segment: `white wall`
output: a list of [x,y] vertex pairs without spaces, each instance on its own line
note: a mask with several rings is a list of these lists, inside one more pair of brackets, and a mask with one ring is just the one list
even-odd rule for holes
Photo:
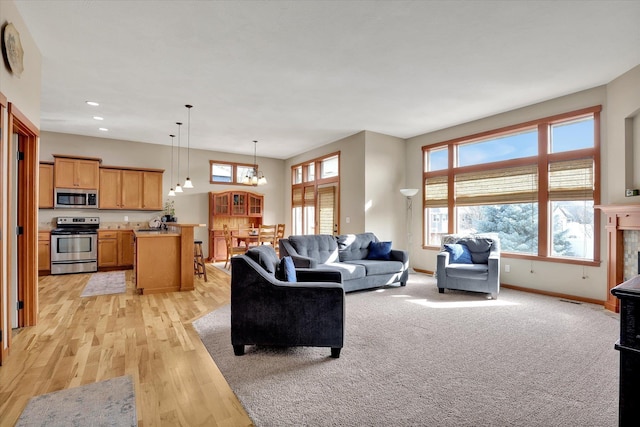
[[406,209],[406,199],[399,193],[400,188],[404,188],[405,178],[405,140],[396,137],[365,131],[365,231],[373,231],[381,241],[393,241],[393,247],[399,249],[406,249],[406,231],[405,227]]
[[[603,105],[601,121],[602,152],[606,153],[611,144],[607,135],[609,107],[607,100],[607,88],[602,86],[508,112],[411,138],[407,142],[407,186],[422,189],[422,147],[431,144],[541,118],[597,105]],[[606,262],[597,267],[588,267],[559,263],[526,260],[504,257],[502,261],[501,283],[600,300],[605,300],[607,295]],[[413,236],[416,236],[412,248],[412,263],[414,268],[435,271],[437,248],[423,248],[419,245],[422,238],[422,204],[416,195],[414,206]],[[608,173],[611,168],[603,160],[602,175],[602,189],[612,186]],[[601,226],[602,243],[601,248],[602,257],[606,257],[606,243],[604,226]],[[510,273],[505,273],[504,264],[510,264]],[[603,202],[607,200],[603,193]],[[620,179],[625,179],[622,172]],[[615,140],[614,145],[621,143]]]
[[[625,197],[625,191],[627,184],[635,188],[640,188],[640,165],[636,155],[636,161],[625,163],[624,159],[629,157],[634,158],[634,153],[640,153],[640,140],[633,135],[640,121],[640,64],[607,85],[607,127],[603,133],[606,137],[606,150],[603,150],[603,179],[604,186],[606,190],[606,198],[603,193],[603,204],[633,204],[640,203],[640,196],[630,197]],[[633,120],[628,136],[625,124],[626,119]],[[627,137],[631,144],[630,148],[625,147],[625,141]]]
[[[40,124],[40,109],[41,69],[42,57],[30,33],[12,0],[0,0],[0,28],[9,22],[13,24],[19,33],[24,52],[23,64],[25,69],[20,77],[15,76],[9,72],[4,63],[0,64],[0,92],[6,97],[8,102],[19,109],[37,128]],[[2,188],[0,192],[3,198],[1,204],[3,208],[1,217],[3,233],[2,243],[2,250],[0,288],[2,295],[1,301],[8,301],[8,285],[10,281],[6,275],[11,257],[9,233],[9,217],[11,213],[7,211],[8,186],[12,180],[5,174],[2,178]],[[2,142],[0,154],[0,170],[6,174],[8,163],[8,154],[7,149],[9,142],[7,114],[0,116],[0,138]],[[11,330],[11,326],[7,321],[7,317],[0,318],[0,328],[3,332],[2,341],[3,350],[7,348],[8,339],[7,335]]]
[[[285,165],[286,182],[283,188],[287,229],[291,230],[291,166],[324,156],[340,151],[340,200],[339,213],[341,234],[364,232],[366,227],[365,212],[365,132],[363,131],[286,160]],[[284,234],[290,235],[289,231]]]
[[[171,187],[179,181],[182,186],[187,175],[187,148],[181,148],[180,165],[180,172],[177,171],[177,148],[174,158],[174,172],[171,178],[171,146],[49,132],[43,132],[41,136],[40,161],[53,161],[53,154],[75,155],[101,158],[104,165],[164,169],[163,193],[165,202],[170,199],[166,195]],[[268,184],[258,187],[213,184],[209,184],[209,161],[213,160],[243,163],[253,163],[253,157],[203,150],[192,149],[189,155],[190,177],[195,188],[174,196],[176,213],[179,222],[208,224],[208,193],[230,190],[249,190],[265,195],[265,207],[263,221],[267,223],[281,223],[284,217],[282,197],[284,160],[258,158],[259,166],[268,179]],[[78,215],[95,215],[100,217],[102,222],[123,222],[126,214],[130,223],[147,222],[155,216],[161,216],[163,212],[103,210],[40,209],[38,222],[44,226],[50,224],[57,216]],[[207,227],[195,228],[195,237],[207,242]],[[204,244],[204,251],[208,257],[208,245]]]

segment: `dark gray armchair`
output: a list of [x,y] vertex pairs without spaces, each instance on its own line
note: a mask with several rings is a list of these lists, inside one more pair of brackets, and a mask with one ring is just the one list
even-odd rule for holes
[[340,272],[336,271],[305,269],[296,269],[297,282],[282,281],[275,277],[279,261],[274,249],[270,246],[262,245],[248,250],[246,254],[231,258],[231,341],[236,355],[244,355],[245,345],[294,346],[308,346],[331,347],[331,357],[338,358],[344,343],[345,295]]
[[[490,294],[492,299],[497,299],[500,288],[500,243],[497,234],[490,233],[465,236],[445,235],[442,240],[443,249],[437,256],[437,285],[440,293],[444,293],[445,289],[452,289],[485,293]],[[464,245],[466,253],[452,253],[456,248],[450,247],[444,248],[448,245]]]

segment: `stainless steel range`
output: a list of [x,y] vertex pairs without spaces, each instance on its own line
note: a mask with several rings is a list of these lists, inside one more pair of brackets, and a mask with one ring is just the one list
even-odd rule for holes
[[97,272],[97,231],[99,227],[99,217],[58,217],[56,221],[57,227],[51,231],[51,274],[61,274],[85,272]]

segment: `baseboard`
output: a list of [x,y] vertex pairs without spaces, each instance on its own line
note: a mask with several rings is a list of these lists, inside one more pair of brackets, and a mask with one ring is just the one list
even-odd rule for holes
[[573,295],[554,292],[536,289],[524,287],[501,283],[501,287],[526,292],[544,295],[558,298],[567,299],[575,301],[588,303],[605,306],[606,301],[602,300],[587,298]]
[[[606,301],[602,300],[588,298],[572,295],[548,291],[531,288],[524,287],[501,283],[501,287],[507,288],[519,291],[532,293],[544,295],[559,298],[582,302],[599,305],[606,306]],[[425,274],[431,275],[435,277],[435,272],[428,270],[414,268],[414,271]]]

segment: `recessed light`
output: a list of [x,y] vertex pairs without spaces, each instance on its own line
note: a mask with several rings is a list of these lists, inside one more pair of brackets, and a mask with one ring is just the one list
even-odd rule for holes
[[106,128],[100,127],[102,128],[99,128],[100,131],[106,132],[109,130]]
[[99,103],[92,101],[86,101],[86,105],[87,104],[91,106],[99,106]]
[[101,121],[105,119],[104,118],[99,116],[93,116],[93,119]]

